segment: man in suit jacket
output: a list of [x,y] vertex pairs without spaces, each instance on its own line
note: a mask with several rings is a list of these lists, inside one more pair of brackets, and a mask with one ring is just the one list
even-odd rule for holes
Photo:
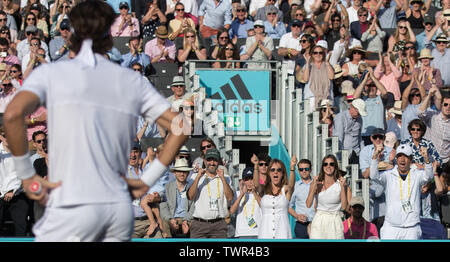
[[190,226],[194,210],[194,203],[192,200],[188,200],[187,195],[187,191],[190,185],[189,184],[187,178],[192,169],[185,158],[180,158],[176,160],[174,167],[171,170],[174,174],[177,180],[167,183],[165,187],[166,191],[166,201],[160,203],[160,211],[162,219],[164,220],[165,226],[169,228],[172,237],[189,237]]
[[350,24],[350,28],[351,36],[356,39],[361,40],[361,37],[364,32],[368,30],[369,26],[368,17],[369,13],[367,9],[363,7],[360,7],[357,12],[359,21],[355,21]]

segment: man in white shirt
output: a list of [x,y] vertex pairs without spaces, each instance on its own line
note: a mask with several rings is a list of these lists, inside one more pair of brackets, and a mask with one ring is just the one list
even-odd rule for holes
[[224,218],[228,215],[228,204],[232,201],[234,194],[230,186],[231,181],[229,176],[225,175],[223,169],[218,169],[221,158],[218,150],[214,148],[206,150],[205,158],[206,170],[200,169],[198,173],[193,176],[194,180],[187,193],[188,199],[194,201],[194,207],[193,220],[191,226],[191,238],[227,238],[227,225]]
[[[187,137],[180,132],[173,132],[171,122],[178,115],[170,111],[170,105],[149,82],[144,80],[143,75],[113,63],[103,56],[113,47],[112,37],[100,37],[106,35],[116,16],[113,9],[104,1],[94,0],[80,3],[73,8],[69,15],[69,19],[73,28],[71,43],[71,51],[76,55],[73,59],[39,66],[30,75],[21,90],[9,105],[4,115],[4,125],[17,173],[29,198],[47,204],[45,214],[33,228],[36,241],[130,241],[134,222],[130,191],[135,199],[142,197],[167,169]],[[136,122],[140,114],[151,123],[155,121],[171,133],[165,141],[166,149],[151,164],[139,179],[124,179],[127,168],[127,155],[131,148],[131,142],[136,134]],[[47,107],[49,127],[49,172],[48,181],[36,175],[27,151],[24,122],[25,116],[33,112],[39,105],[45,103]],[[96,17],[95,22],[84,17]]]
[[381,239],[393,239],[402,240],[406,239],[411,240],[420,239],[422,233],[420,225],[421,197],[421,187],[433,178],[433,168],[428,155],[426,147],[420,147],[420,153],[425,159],[425,170],[412,167],[412,148],[408,145],[404,144],[397,147],[396,156],[397,165],[392,169],[379,173],[378,168],[378,159],[383,149],[383,145],[377,145],[372,158],[370,168],[370,178],[379,183],[385,188],[386,200],[386,211],[384,224],[380,231]]

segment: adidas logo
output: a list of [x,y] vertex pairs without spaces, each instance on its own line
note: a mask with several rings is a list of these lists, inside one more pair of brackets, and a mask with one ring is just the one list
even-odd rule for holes
[[[231,78],[232,82],[239,95],[242,100],[252,100],[253,98],[249,92],[246,86],[239,75],[236,75]],[[236,95],[233,91],[229,83],[226,84],[220,87],[220,89],[224,95],[226,100],[238,100],[237,96]],[[217,92],[210,97],[212,99],[223,99],[221,95]]]

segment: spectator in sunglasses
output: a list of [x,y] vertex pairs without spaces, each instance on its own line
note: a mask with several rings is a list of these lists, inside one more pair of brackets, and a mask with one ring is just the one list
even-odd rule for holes
[[232,62],[232,60],[238,60],[240,59],[239,55],[239,51],[235,45],[231,42],[230,42],[226,44],[225,48],[224,48],[219,52],[216,60],[228,60],[226,61],[220,61],[213,63],[213,68],[240,68],[240,62]]
[[30,12],[24,17],[24,21],[20,31],[18,32],[17,36],[17,40],[22,41],[28,37],[30,30],[26,30],[29,26],[33,26],[37,28],[36,29],[37,33],[36,33],[33,31],[32,33],[39,37],[40,39],[44,40],[45,38],[45,36],[43,32],[40,28],[37,27],[37,21],[38,19],[34,13]]
[[[18,43],[17,46],[17,56],[19,60],[23,62],[23,59],[25,55],[30,53],[31,41],[32,38],[36,38],[40,39],[40,45],[45,51],[47,57],[48,55],[48,45],[43,41],[39,38],[38,30],[36,26],[32,25],[28,25],[25,30],[26,38]],[[27,67],[22,67],[25,68]]]
[[315,214],[315,208],[312,206],[309,208],[306,207],[306,200],[308,195],[312,180],[311,175],[311,164],[310,160],[306,159],[302,159],[298,162],[297,167],[300,175],[300,179],[295,184],[294,192],[291,199],[289,206],[289,214],[296,219],[295,228],[294,227],[295,238],[304,239],[309,239],[309,232],[308,227],[312,220]]
[[[10,101],[11,101],[16,94],[17,92],[16,88],[12,85],[11,80],[11,78],[7,76],[2,80],[1,85],[2,92],[0,94],[0,113],[4,113],[5,110]],[[0,71],[2,71],[6,70],[6,64],[0,64]]]
[[[367,145],[361,150],[360,155],[359,162],[359,166],[361,173],[364,178],[370,178],[370,162],[374,151],[377,146],[383,147],[383,151],[380,155],[378,161],[378,166],[379,170],[384,170],[393,168],[393,163],[395,156],[395,150],[389,146],[385,146],[384,142],[386,137],[384,129],[378,128],[372,130],[372,134],[370,137],[371,144]],[[390,153],[393,152],[393,154]]]
[[[288,179],[286,168],[283,162],[278,159],[272,159],[269,165],[269,173],[266,177],[266,182],[261,193],[254,194],[262,211],[262,221],[259,227],[258,238],[261,239],[291,239],[292,237],[291,229],[288,215],[289,203],[294,192],[295,180],[295,167],[297,163],[296,155],[291,158],[290,165],[290,174]],[[254,173],[254,182],[259,180],[259,173]]]
[[418,115],[420,119],[429,123],[428,128],[428,132],[424,132],[426,138],[432,142],[435,146],[438,153],[442,159],[442,163],[448,163],[450,159],[450,143],[448,138],[450,137],[450,127],[449,123],[450,115],[450,96],[447,94],[441,97],[440,107],[437,106],[438,110],[429,110],[430,101],[432,96],[440,96],[439,90],[435,89],[431,89],[427,97],[425,97],[424,101],[421,105],[418,110]]
[[14,42],[18,41],[17,40],[18,34],[18,30],[16,22],[14,18],[6,13],[4,11],[0,10],[0,28],[4,28],[3,27],[7,28],[10,34],[10,40],[12,40]]
[[435,58],[432,54],[429,48],[422,49],[418,58],[421,64],[420,67],[416,68],[412,71],[418,74],[418,80],[423,86],[426,91],[429,91],[433,85],[436,85],[438,89],[441,89],[444,84],[443,77],[442,79],[442,74],[446,75],[448,68],[444,68],[447,62],[445,62],[439,66],[445,71],[442,71],[433,64]]
[[238,38],[247,38],[248,36],[247,31],[251,28],[253,28],[254,23],[247,18],[247,9],[245,5],[241,4],[236,8],[236,14],[237,16],[231,24],[229,32],[231,38],[237,37]]
[[70,44],[71,31],[70,30],[70,24],[68,19],[64,19],[60,24],[59,29],[60,34],[52,39],[49,44],[50,52],[50,56],[52,60],[52,61],[56,61],[63,57],[68,58],[69,54]]
[[[424,158],[420,152],[422,148],[426,148],[431,162],[437,161],[442,165],[442,160],[439,153],[437,152],[436,148],[432,142],[424,137],[427,130],[427,127],[424,122],[420,119],[413,119],[408,125],[408,130],[411,137],[405,140],[401,141],[400,146],[406,144],[412,149],[412,163],[416,164],[417,168],[424,168],[425,162]],[[430,100],[424,100],[424,102],[428,102]]]
[[346,210],[348,205],[348,189],[345,178],[340,173],[338,161],[334,155],[328,155],[323,158],[321,168],[319,175],[314,177],[310,187],[309,193],[306,202],[306,207],[311,208],[315,199],[317,203],[316,213],[312,221],[310,237],[312,239],[343,239],[344,237],[343,226],[341,218],[341,210]]
[[[254,184],[257,188],[258,192],[261,192],[263,186],[265,185],[269,171],[268,167],[271,160],[271,158],[269,155],[264,153],[261,153],[257,155],[253,154],[251,158],[251,161],[254,166]],[[256,177],[258,177],[258,180],[255,180]]]

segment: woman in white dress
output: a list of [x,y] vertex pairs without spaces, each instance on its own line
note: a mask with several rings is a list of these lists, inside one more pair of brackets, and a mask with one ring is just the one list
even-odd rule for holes
[[322,167],[319,175],[314,177],[310,189],[306,202],[307,207],[310,208],[316,198],[316,204],[317,202],[316,213],[311,224],[310,239],[344,239],[343,226],[341,215],[341,210],[345,210],[347,207],[347,186],[344,178],[340,175],[338,163],[336,157],[333,155],[327,155],[322,162]]
[[[282,161],[278,159],[272,159],[269,165],[269,173],[262,191],[261,195],[254,193],[262,212],[262,220],[260,228],[259,226],[258,237],[260,239],[291,239],[292,237],[291,229],[288,214],[289,203],[294,190],[295,180],[295,167],[297,160],[294,155],[291,160],[290,167],[291,172],[288,183],[288,180],[286,168]],[[254,181],[259,181],[259,176],[257,172],[254,177]]]

